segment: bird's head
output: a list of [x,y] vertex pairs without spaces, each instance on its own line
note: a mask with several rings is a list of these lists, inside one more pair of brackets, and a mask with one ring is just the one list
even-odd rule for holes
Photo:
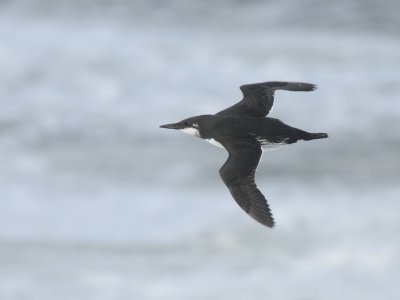
[[203,121],[207,116],[198,116],[194,117],[188,118],[176,123],[161,125],[160,128],[175,129],[179,130],[183,132],[194,136],[201,137],[200,128]]

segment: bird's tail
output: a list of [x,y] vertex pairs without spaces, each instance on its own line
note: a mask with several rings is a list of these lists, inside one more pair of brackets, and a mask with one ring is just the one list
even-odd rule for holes
[[307,141],[310,140],[319,139],[328,138],[328,134],[326,133],[306,133],[303,138],[303,140]]

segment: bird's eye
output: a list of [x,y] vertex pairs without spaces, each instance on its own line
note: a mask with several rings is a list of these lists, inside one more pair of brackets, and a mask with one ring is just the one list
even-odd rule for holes
[[189,126],[189,123],[187,122],[184,123],[185,126]]

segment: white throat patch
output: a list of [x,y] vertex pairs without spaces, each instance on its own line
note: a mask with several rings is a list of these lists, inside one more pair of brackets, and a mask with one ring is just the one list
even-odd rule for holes
[[188,134],[198,137],[200,137],[200,135],[198,129],[190,127],[185,128],[179,130],[181,131]]

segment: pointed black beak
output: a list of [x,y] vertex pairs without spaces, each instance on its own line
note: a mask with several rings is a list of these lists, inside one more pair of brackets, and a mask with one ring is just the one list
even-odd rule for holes
[[160,128],[173,129],[182,129],[182,125],[179,123],[172,123],[174,124],[169,124],[161,125]]

